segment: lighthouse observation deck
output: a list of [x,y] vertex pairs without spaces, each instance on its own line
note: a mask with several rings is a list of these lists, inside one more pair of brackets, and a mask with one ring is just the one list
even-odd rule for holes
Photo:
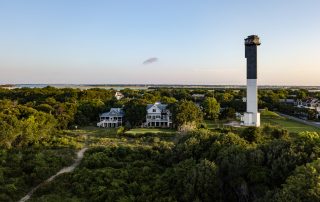
[[248,46],[254,46],[254,45],[256,46],[261,44],[260,41],[259,37],[256,35],[252,35],[248,36],[245,40],[245,45]]

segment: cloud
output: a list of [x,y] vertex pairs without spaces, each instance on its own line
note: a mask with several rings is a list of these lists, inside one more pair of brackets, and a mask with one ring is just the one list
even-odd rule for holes
[[154,57],[152,57],[148,59],[143,62],[142,64],[146,65],[149,64],[154,63],[158,61],[158,58]]

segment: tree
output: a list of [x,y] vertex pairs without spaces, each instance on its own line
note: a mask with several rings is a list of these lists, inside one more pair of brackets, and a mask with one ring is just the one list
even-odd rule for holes
[[161,96],[161,101],[162,103],[171,104],[178,102],[177,101],[174,97],[170,97],[164,96],[162,98]]
[[207,97],[202,104],[202,105],[204,112],[205,117],[210,120],[215,120],[219,117],[220,109],[220,105],[214,97]]
[[303,89],[301,89],[298,91],[297,98],[300,99],[305,99],[307,96],[308,91]]
[[77,114],[75,116],[75,122],[80,125],[86,125],[90,123],[91,122],[97,121],[100,113],[101,113],[106,109],[105,105],[103,101],[99,99],[94,99],[90,100],[85,100],[80,102],[77,110]]
[[319,188],[320,180],[320,159],[313,162],[299,167],[298,167],[291,176],[287,179],[285,184],[284,184],[282,189],[276,192],[273,199],[275,201],[320,201],[320,186]]
[[203,121],[203,116],[202,112],[198,106],[193,102],[192,101],[182,100],[174,105],[173,110],[173,122],[175,123],[177,127],[181,129],[181,127],[189,125],[192,128],[196,127],[200,123]]
[[248,141],[252,143],[253,142],[257,142],[261,140],[262,138],[261,132],[260,128],[254,127],[248,127],[246,128],[242,131],[242,132],[241,136]]
[[36,107],[37,110],[45,112],[50,114],[54,112],[54,109],[51,105],[47,104],[41,104]]
[[146,108],[147,104],[146,100],[142,99],[133,99],[129,101],[124,108],[126,121],[127,121],[133,126],[137,126],[142,124],[145,120],[146,112]]
[[183,184],[184,188],[184,192],[183,196],[184,201],[201,201],[205,202],[216,201],[221,201],[221,193],[218,175],[218,169],[215,163],[205,159],[206,160],[201,160],[201,162],[193,167],[185,177],[184,175],[184,182]]
[[222,119],[235,119],[236,117],[236,112],[234,108],[230,107],[228,108],[223,110],[220,116]]

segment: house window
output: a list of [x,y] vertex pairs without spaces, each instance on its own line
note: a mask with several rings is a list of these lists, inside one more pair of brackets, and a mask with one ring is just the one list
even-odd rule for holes
[[153,109],[153,112],[156,112],[156,109]]

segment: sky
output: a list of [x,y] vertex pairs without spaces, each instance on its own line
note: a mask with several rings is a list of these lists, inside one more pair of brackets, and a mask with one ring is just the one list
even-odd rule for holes
[[260,37],[261,44],[258,48],[258,84],[263,85],[320,85],[320,0],[270,0],[266,1],[252,0],[218,0],[100,0],[0,0],[0,84],[35,83],[64,84],[211,84],[223,84],[234,85],[246,83],[246,61],[244,57],[244,38],[255,33]]

